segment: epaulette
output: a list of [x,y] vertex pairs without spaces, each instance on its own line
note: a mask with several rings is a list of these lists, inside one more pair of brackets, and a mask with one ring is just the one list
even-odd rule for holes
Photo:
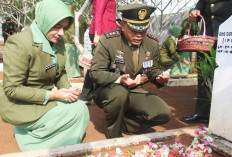
[[153,35],[152,35],[148,33],[147,36],[152,39],[158,42],[159,42],[159,39]]
[[115,30],[115,31],[106,32],[105,35],[107,39],[110,38],[116,37],[121,35],[121,32],[119,30]]

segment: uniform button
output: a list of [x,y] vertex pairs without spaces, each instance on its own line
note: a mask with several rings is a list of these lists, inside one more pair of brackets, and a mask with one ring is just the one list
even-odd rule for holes
[[214,6],[214,4],[211,4],[211,8],[215,7]]
[[213,15],[212,14],[211,19],[214,19],[216,17]]

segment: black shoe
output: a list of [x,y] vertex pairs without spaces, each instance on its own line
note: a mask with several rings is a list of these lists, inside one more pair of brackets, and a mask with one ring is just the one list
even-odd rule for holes
[[190,116],[182,117],[181,120],[182,121],[186,123],[201,123],[208,124],[209,122],[209,117],[203,116],[199,115],[201,114],[195,113],[194,114]]
[[127,127],[126,127],[125,123],[123,123],[122,128],[122,133],[128,135],[132,135],[133,133],[128,131]]

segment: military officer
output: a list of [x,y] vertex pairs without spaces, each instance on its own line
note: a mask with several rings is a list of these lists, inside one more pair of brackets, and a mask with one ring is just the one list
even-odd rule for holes
[[105,116],[107,123],[107,132],[109,138],[121,137],[122,133],[133,133],[144,128],[150,127],[168,122],[171,116],[171,112],[169,106],[160,98],[156,95],[148,92],[140,85],[150,80],[159,87],[164,87],[169,78],[168,71],[161,73],[159,67],[159,48],[157,38],[146,33],[146,32],[150,25],[150,16],[155,9],[154,7],[140,4],[130,4],[121,6],[117,9],[122,13],[122,20],[120,25],[122,32],[118,31],[114,31],[108,32],[101,36],[98,45],[95,50],[90,71],[90,76],[94,83],[93,99],[96,104],[104,110]]
[[[225,21],[232,15],[232,0],[199,0],[196,5],[195,10],[192,11],[189,15],[189,20],[193,22],[197,21],[199,15],[202,14],[206,22],[206,35],[208,36],[212,36],[216,38],[217,38],[218,34],[219,26]],[[204,81],[202,77],[198,77],[198,88],[197,99],[198,97],[195,107],[195,112],[189,116],[185,116],[181,118],[182,121],[188,123],[204,123],[208,124],[209,122],[211,103],[209,99],[208,92],[210,90],[208,86],[204,83]],[[197,61],[200,61],[202,57],[204,59],[205,55],[201,53],[197,53]],[[217,43],[217,41],[214,45],[215,50],[216,49]]]

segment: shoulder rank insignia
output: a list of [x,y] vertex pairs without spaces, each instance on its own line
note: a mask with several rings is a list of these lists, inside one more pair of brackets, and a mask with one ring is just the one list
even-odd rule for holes
[[114,31],[106,32],[105,35],[107,39],[110,38],[116,37],[121,35],[121,32],[117,30]]
[[158,42],[159,42],[159,39],[153,35],[152,35],[148,33],[147,36],[152,39]]

